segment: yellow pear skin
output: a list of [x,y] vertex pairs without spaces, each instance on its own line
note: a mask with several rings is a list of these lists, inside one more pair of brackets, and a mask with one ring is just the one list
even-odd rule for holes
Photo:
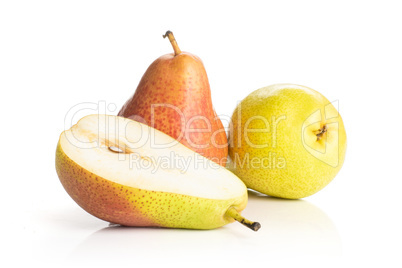
[[247,187],[271,196],[290,199],[297,199],[309,196],[323,189],[336,175],[343,165],[346,149],[346,133],[341,116],[332,104],[320,93],[307,87],[290,84],[277,84],[254,91],[241,102],[233,113],[229,141],[229,152],[230,162],[227,167],[244,181]]

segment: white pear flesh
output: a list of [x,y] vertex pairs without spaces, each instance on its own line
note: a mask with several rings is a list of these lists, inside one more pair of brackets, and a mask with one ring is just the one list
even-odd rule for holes
[[83,118],[70,129],[61,134],[56,153],[56,169],[61,182],[66,190],[75,201],[90,214],[107,221],[129,226],[155,226],[177,228],[206,229],[216,228],[234,221],[233,216],[244,209],[247,203],[247,189],[244,183],[235,175],[226,169],[196,153],[162,132],[143,124],[123,117],[104,115],[90,115]]

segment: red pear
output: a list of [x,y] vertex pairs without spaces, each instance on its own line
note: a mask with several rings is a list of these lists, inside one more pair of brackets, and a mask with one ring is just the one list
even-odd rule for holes
[[172,32],[168,31],[163,37],[168,37],[174,49],[174,53],[164,55],[155,60],[148,68],[144,74],[133,96],[123,106],[118,115],[139,121],[157,129],[169,135],[191,149],[225,167],[228,151],[227,138],[225,130],[213,107],[209,82],[205,68],[200,58],[195,55],[180,50]]

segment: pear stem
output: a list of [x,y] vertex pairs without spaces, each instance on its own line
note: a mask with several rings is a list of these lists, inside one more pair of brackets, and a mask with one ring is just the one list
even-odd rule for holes
[[261,226],[260,223],[251,221],[246,219],[242,216],[240,214],[234,207],[230,207],[226,212],[226,214],[227,216],[232,218],[254,231],[258,231],[259,230]]
[[163,37],[164,38],[168,37],[169,41],[170,41],[172,46],[174,50],[175,56],[181,53],[181,51],[176,41],[172,32],[168,30]]

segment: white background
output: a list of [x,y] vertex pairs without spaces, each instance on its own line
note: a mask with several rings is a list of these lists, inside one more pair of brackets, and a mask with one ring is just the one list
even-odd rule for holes
[[[396,267],[401,265],[402,237],[401,227],[402,149],[401,135],[402,17],[399,1],[201,1],[197,3],[170,1],[69,1],[0,1],[1,176],[1,224],[2,264],[10,260],[14,267],[65,265],[74,267],[92,264],[100,266],[203,265],[270,265],[308,267],[355,267],[369,264]],[[243,215],[262,224],[261,230],[255,233],[235,223],[210,231],[173,230],[141,228],[108,228],[108,224],[86,213],[67,195],[59,181],[54,166],[55,150],[59,135],[65,129],[65,115],[75,104],[104,102],[118,108],[133,94],[142,75],[150,63],[161,55],[172,52],[169,42],[161,37],[168,30],[172,30],[182,50],[194,53],[203,59],[209,78],[214,105],[218,114],[230,116],[238,101],[256,89],[276,83],[294,83],[308,86],[320,92],[331,101],[338,100],[348,137],[348,147],[345,164],[336,178],[324,189],[311,197],[295,201],[275,199],[250,193],[250,202]],[[75,119],[95,111],[86,110],[77,114]],[[107,110],[110,115],[118,112]]]

